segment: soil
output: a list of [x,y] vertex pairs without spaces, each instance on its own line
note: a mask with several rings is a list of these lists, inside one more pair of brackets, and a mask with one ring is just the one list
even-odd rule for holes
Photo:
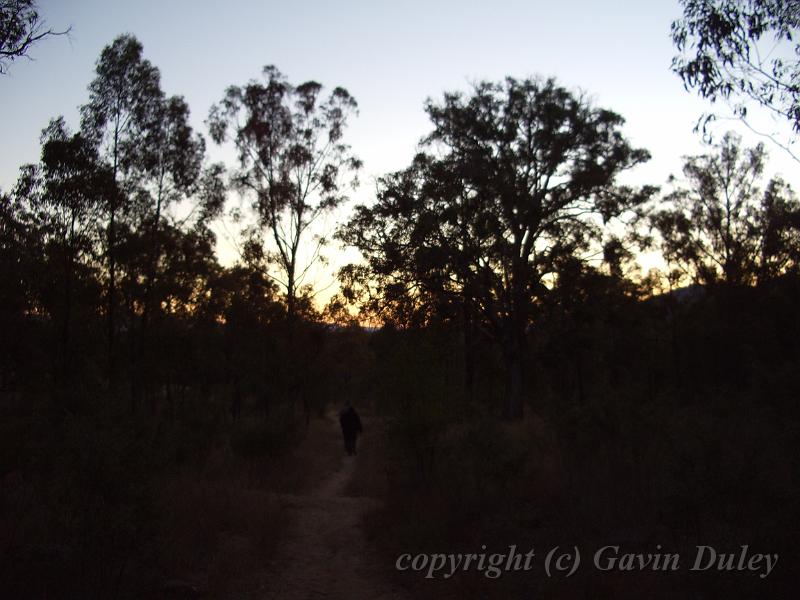
[[[268,567],[267,583],[263,598],[298,599],[331,598],[346,599],[405,600],[411,596],[391,582],[385,560],[371,546],[365,535],[362,524],[365,515],[379,506],[379,500],[373,497],[349,495],[348,490],[359,469],[359,456],[346,457],[335,411],[329,411],[322,422],[311,429],[306,443],[310,443],[321,452],[338,452],[342,457],[333,471],[321,474],[319,481],[307,494],[279,494],[280,502],[291,518],[291,523],[282,544]],[[378,429],[370,418],[363,418],[366,435],[358,441],[362,454],[369,451],[370,441]]]

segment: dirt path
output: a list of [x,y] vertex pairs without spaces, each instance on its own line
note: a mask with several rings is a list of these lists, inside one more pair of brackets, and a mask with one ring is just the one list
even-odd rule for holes
[[[280,502],[293,519],[285,540],[269,567],[269,582],[263,598],[298,599],[326,598],[347,600],[357,598],[406,600],[409,596],[386,580],[386,564],[378,557],[365,538],[361,525],[364,515],[378,506],[376,499],[362,496],[347,496],[347,488],[358,467],[358,457],[348,457],[344,454],[336,415],[330,412],[316,435],[325,435],[325,451],[340,452],[342,457],[337,470],[325,475],[309,494],[280,494]],[[362,449],[368,452],[369,422],[365,421],[366,436]]]

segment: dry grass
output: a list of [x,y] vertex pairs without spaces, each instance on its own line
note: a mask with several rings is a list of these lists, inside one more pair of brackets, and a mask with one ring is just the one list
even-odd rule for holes
[[361,415],[364,433],[358,440],[358,450],[355,474],[347,486],[346,494],[350,496],[365,496],[385,499],[390,491],[389,481],[391,475],[389,468],[392,463],[388,459],[390,451],[387,445],[385,422],[367,412]]
[[212,597],[257,597],[266,584],[266,565],[281,544],[292,519],[281,503],[282,494],[305,494],[338,467],[341,455],[335,439],[330,434],[330,423],[322,419],[312,419],[307,430],[299,432],[296,445],[277,456],[260,456],[244,459],[231,451],[230,446],[224,444],[211,451],[206,467],[202,472],[165,482],[160,496],[163,516],[161,551],[166,579],[186,582],[196,588],[207,591]]

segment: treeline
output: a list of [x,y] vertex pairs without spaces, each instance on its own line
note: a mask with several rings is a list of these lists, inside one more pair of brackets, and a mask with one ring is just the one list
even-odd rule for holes
[[[208,118],[212,136],[221,143],[231,129],[241,153],[242,169],[229,171],[221,164],[207,164],[205,139],[189,125],[189,108],[182,96],[167,97],[161,89],[158,69],[143,57],[141,44],[131,36],[122,36],[103,50],[76,133],[59,116],[42,132],[41,162],[23,167],[16,187],[2,196],[3,317],[2,388],[7,391],[34,390],[51,396],[55,410],[76,413],[92,398],[128,397],[131,411],[182,411],[187,390],[206,398],[212,387],[227,386],[232,389],[231,411],[237,413],[242,396],[258,396],[265,410],[292,394],[298,399],[298,377],[290,374],[296,358],[288,345],[302,346],[301,336],[325,326],[312,301],[313,290],[303,283],[308,264],[316,260],[324,240],[306,238],[313,220],[343,202],[337,168],[356,170],[359,164],[338,141],[354,101],[340,87],[323,103],[320,86],[312,82],[293,88],[274,67],[266,69],[269,83],[230,88]],[[239,215],[238,261],[228,268],[219,264],[211,225],[226,209],[226,196],[232,189],[254,190],[252,214]],[[238,109],[266,112],[246,115],[246,124],[237,130]],[[319,247],[310,258],[300,246],[306,241]],[[274,234],[275,252],[268,248],[262,233]]]
[[[626,552],[652,552],[659,545],[688,557],[699,544],[739,551],[743,545],[779,554],[787,563],[768,579],[717,572],[675,577],[658,573],[598,573],[587,566],[570,581],[544,578],[540,573],[507,574],[495,581],[478,574],[431,582],[415,571],[399,575],[416,595],[430,597],[541,596],[642,597],[787,595],[795,567],[793,534],[785,527],[795,519],[797,457],[790,451],[800,440],[796,395],[799,386],[798,321],[800,205],[790,187],[778,178],[765,181],[766,156],[762,146],[746,149],[735,134],[726,134],[704,154],[686,159],[683,181],[671,181],[668,191],[620,184],[618,175],[649,158],[646,150],[633,148],[621,133],[622,117],[593,105],[550,80],[508,80],[477,85],[469,94],[453,93],[426,105],[433,127],[410,168],[380,178],[375,203],[359,206],[338,237],[361,250],[365,262],[343,269],[341,302],[351,302],[385,326],[371,336],[376,396],[391,425],[383,456],[388,476],[387,508],[372,519],[370,533],[386,550],[387,561],[408,552],[507,551],[509,546],[547,548],[578,543],[585,558],[603,545],[618,544]],[[641,274],[634,258],[639,249],[659,249],[667,269]]]
[[[744,149],[735,135],[726,135],[704,155],[687,158],[682,181],[671,182],[668,191],[619,185],[614,176],[648,156],[625,143],[618,115],[592,107],[552,81],[510,79],[428,103],[433,129],[411,167],[381,179],[375,204],[360,207],[340,236],[360,249],[366,262],[344,269],[342,300],[354,301],[386,326],[371,336],[376,396],[391,425],[383,452],[389,484],[374,486],[386,494],[386,508],[370,520],[370,533],[391,559],[408,552],[505,552],[509,547],[546,549],[577,543],[585,561],[602,545],[619,545],[622,552],[654,552],[658,546],[688,558],[699,544],[736,551],[744,545],[779,554],[787,562],[767,578],[716,571],[677,575],[648,572],[604,573],[585,565],[570,580],[544,578],[541,572],[507,573],[495,581],[479,573],[435,581],[410,570],[398,576],[418,597],[508,596],[639,598],[788,595],[795,566],[793,533],[785,527],[796,518],[798,458],[790,449],[800,441],[800,421],[795,400],[800,384],[798,297],[799,205],[790,187],[776,177],[764,183],[764,147]],[[659,249],[668,268],[641,274],[633,249]]]
[[[229,88],[206,120],[215,143],[231,143],[238,152],[238,165],[207,164],[204,138],[192,130],[185,99],[163,94],[158,69],[143,57],[140,43],[123,35],[102,51],[76,133],[59,116],[43,130],[41,162],[23,167],[16,187],[2,196],[3,318],[2,386],[8,390],[33,385],[48,393],[58,410],[73,412],[93,394],[127,395],[131,410],[175,411],[188,386],[207,396],[210,385],[224,384],[235,390],[230,410],[236,414],[242,394],[299,400],[294,348],[304,328],[357,321],[405,328],[457,322],[463,340],[465,397],[474,401],[475,345],[489,341],[497,346],[504,374],[502,414],[518,420],[529,397],[523,382],[530,341],[548,312],[576,301],[584,278],[608,279],[628,297],[642,299],[692,283],[711,289],[762,285],[795,274],[800,246],[800,206],[791,188],[777,177],[763,183],[767,157],[763,146],[747,149],[734,134],[727,134],[706,154],[686,159],[683,181],[671,181],[669,190],[618,183],[619,176],[650,158],[647,150],[632,147],[622,132],[623,119],[550,80],[528,79],[478,83],[470,93],[450,93],[425,105],[434,127],[409,168],[379,178],[375,203],[356,207],[353,216],[339,227],[335,237],[361,251],[365,261],[340,270],[341,292],[320,312],[305,277],[330,237],[314,228],[320,217],[342,205],[362,163],[343,141],[347,121],[358,105],[342,87],[325,97],[316,81],[293,87],[275,67],[265,67],[263,80]],[[219,265],[211,225],[225,212],[227,195],[238,192],[250,201],[249,210],[233,212],[241,228],[238,261],[231,268]],[[635,252],[659,249],[669,270],[639,273]],[[254,373],[274,368],[284,373],[268,385],[256,383]]]
[[[0,195],[0,513],[0,575],[5,593],[18,597],[160,597],[165,582],[199,572],[215,595],[250,585],[260,571],[228,573],[238,563],[261,564],[278,541],[284,517],[263,490],[295,491],[305,476],[300,467],[286,467],[287,454],[303,436],[310,418],[357,386],[351,337],[359,335],[345,323],[336,328],[316,306],[305,276],[325,242],[311,236],[314,221],[347,199],[340,186],[360,165],[339,140],[355,102],[339,87],[326,99],[316,82],[294,87],[274,68],[266,68],[267,83],[228,88],[208,119],[213,138],[221,142],[230,132],[242,155],[239,169],[208,163],[205,138],[191,128],[186,100],[163,93],[158,69],[146,59],[139,41],[125,34],[103,49],[75,131],[59,116],[42,131],[40,162],[22,167],[17,185]],[[223,266],[215,252],[214,222],[228,210],[227,197],[238,190],[252,201],[235,220],[239,253],[234,264]],[[249,556],[229,556],[222,547],[231,535],[247,540]],[[238,119],[237,105],[265,112]],[[268,145],[251,153],[248,142]]]
[[[366,315],[400,327],[420,327],[445,321],[461,328],[467,381],[476,367],[474,344],[481,337],[497,347],[505,375],[502,414],[508,419],[520,419],[529,394],[524,379],[530,345],[549,313],[584,304],[585,281],[602,281],[628,298],[641,299],[692,284],[722,290],[767,284],[780,278],[796,276],[800,249],[800,205],[792,189],[779,178],[770,179],[762,189],[766,157],[763,145],[746,150],[737,136],[729,132],[705,154],[686,159],[683,182],[674,181],[664,194],[657,187],[619,184],[618,176],[649,159],[648,151],[632,147],[622,133],[623,117],[595,106],[551,80],[507,78],[504,83],[479,83],[470,94],[446,94],[441,104],[429,100],[426,109],[434,126],[410,168],[380,178],[375,203],[357,206],[353,218],[337,232],[340,239],[362,251],[364,263],[345,267],[340,274],[343,290],[339,301],[356,303]],[[634,256],[638,250],[659,250],[668,268],[641,273]],[[475,397],[468,380],[466,398]]]

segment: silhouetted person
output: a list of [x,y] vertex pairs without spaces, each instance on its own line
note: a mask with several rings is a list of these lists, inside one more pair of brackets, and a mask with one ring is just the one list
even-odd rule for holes
[[339,417],[346,451],[348,455],[352,455],[356,454],[356,446],[357,436],[363,431],[361,421],[358,414],[348,401],[340,413]]

